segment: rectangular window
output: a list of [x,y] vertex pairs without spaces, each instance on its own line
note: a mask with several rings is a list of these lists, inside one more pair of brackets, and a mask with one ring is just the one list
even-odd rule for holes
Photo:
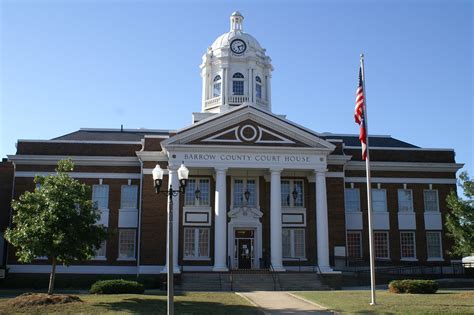
[[135,258],[136,236],[136,229],[119,229],[119,259],[133,259]]
[[439,232],[427,232],[427,253],[428,259],[432,259],[434,258],[438,259],[442,259],[442,250],[441,237],[441,233]]
[[121,190],[121,209],[137,209],[138,185],[122,185]]
[[262,86],[260,84],[256,84],[256,97],[258,98],[262,98]]
[[388,232],[383,232],[377,231],[379,232],[374,232],[374,247],[375,258],[384,259],[388,259],[389,257],[389,243]]
[[[252,207],[256,207],[257,203],[257,183],[255,179],[233,179],[233,207],[241,207],[245,206]],[[248,198],[249,196],[248,202],[246,199],[244,193],[248,191],[249,193]]]
[[283,258],[305,258],[305,229],[291,229],[283,228],[282,231],[282,242]]
[[184,259],[198,259],[209,258],[209,247],[210,249],[209,241],[210,241],[208,228],[184,228]]
[[[303,188],[303,180],[281,180],[281,202],[283,207],[304,207]],[[295,198],[294,194],[296,196],[296,200]],[[296,194],[293,193],[296,191]]]
[[348,212],[356,212],[360,211],[360,196],[359,189],[350,188],[346,188],[345,191],[345,211]]
[[416,258],[415,239],[415,232],[400,232],[401,243],[401,257],[402,259],[407,258],[412,259]]
[[413,212],[413,201],[412,190],[410,189],[399,189],[398,192],[398,202],[399,212]]
[[96,204],[98,209],[108,209],[109,189],[109,185],[93,185],[92,195],[92,199],[95,203]]
[[102,259],[106,258],[106,241],[103,241],[101,244],[100,248],[96,249],[95,253],[95,257],[94,258],[98,259]]
[[233,203],[235,207],[242,207],[243,205],[244,197],[243,192],[244,194],[244,184],[243,180],[239,179],[235,179],[234,181],[233,190]]
[[214,83],[213,88],[213,97],[219,97],[221,94],[221,82],[217,82],[219,83]]
[[361,236],[361,232],[359,231],[347,231],[347,253],[348,257],[355,258],[361,258],[362,256]]
[[424,203],[425,211],[428,212],[439,212],[438,192],[437,190],[424,190]]
[[386,190],[384,189],[372,189],[372,199],[373,211],[376,212],[387,212],[387,207]]
[[196,179],[192,178],[189,178],[187,184],[187,186],[185,192],[185,205],[188,206],[194,206],[196,202],[195,197],[196,183]]
[[244,81],[235,81],[234,79],[233,84],[233,95],[244,95]]

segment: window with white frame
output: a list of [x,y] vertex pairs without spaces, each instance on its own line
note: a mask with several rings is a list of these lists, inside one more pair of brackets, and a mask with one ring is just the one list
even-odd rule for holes
[[348,212],[357,212],[361,210],[360,205],[360,194],[359,189],[351,188],[346,188],[345,191],[345,211]]
[[415,232],[411,231],[406,231],[404,232],[400,232],[400,236],[401,258],[404,259],[415,259],[416,257],[416,249],[415,236]]
[[106,243],[108,243],[104,240],[101,244],[100,247],[95,250],[95,259],[105,259],[106,257]]
[[222,76],[218,75],[214,77],[213,82],[213,97],[219,97],[221,94],[221,77]]
[[424,190],[424,207],[426,212],[439,212],[439,206],[438,191],[436,190]]
[[[236,207],[248,206],[249,207],[256,207],[257,203],[257,198],[256,179],[251,179],[245,178],[247,179],[233,179],[233,206]],[[244,193],[248,191],[249,195],[249,200],[247,201]]]
[[387,212],[387,205],[386,190],[384,189],[372,189],[372,199],[373,211],[376,212]]
[[137,209],[138,187],[137,185],[122,185],[121,190],[121,209]]
[[109,185],[93,185],[92,198],[93,201],[96,205],[98,209],[108,209],[109,193]]
[[374,237],[374,248],[375,258],[382,259],[386,259],[390,258],[389,255],[389,236],[388,231],[375,231],[373,235]]
[[427,242],[427,255],[428,259],[442,259],[443,256],[442,253],[441,232],[427,232],[426,236]]
[[119,259],[133,259],[135,258],[136,244],[136,229],[119,229]]
[[260,77],[258,76],[257,75],[255,79],[256,83],[256,97],[261,99],[262,97],[262,82]]
[[185,259],[205,259],[210,257],[209,251],[210,246],[209,244],[210,240],[209,233],[209,228],[184,228],[184,255],[183,255]]
[[413,193],[411,189],[399,189],[398,192],[398,208],[399,212],[413,212]]
[[285,180],[287,179],[281,181],[281,203],[283,207],[304,207],[303,180]]
[[[207,178],[189,178],[188,181],[185,193],[185,205],[188,206],[210,206],[210,180]],[[195,193],[198,191],[200,193]]]
[[347,256],[353,258],[361,258],[362,256],[361,231],[347,231],[346,235],[347,241]]
[[233,76],[233,84],[232,86],[233,90],[233,95],[244,95],[244,76],[240,73],[235,73]]
[[305,251],[305,230],[300,228],[296,229],[282,228],[282,249],[284,258],[306,258]]

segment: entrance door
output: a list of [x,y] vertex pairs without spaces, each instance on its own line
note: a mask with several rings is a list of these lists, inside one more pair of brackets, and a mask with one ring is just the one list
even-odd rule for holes
[[238,239],[238,268],[241,269],[251,269],[252,247],[252,240],[250,239]]

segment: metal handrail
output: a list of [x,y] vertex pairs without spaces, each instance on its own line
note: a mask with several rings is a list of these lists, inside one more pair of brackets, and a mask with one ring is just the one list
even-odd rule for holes
[[269,267],[269,271],[272,277],[274,286],[274,291],[278,290],[275,288],[277,287],[276,284],[276,277],[274,268],[270,260]]

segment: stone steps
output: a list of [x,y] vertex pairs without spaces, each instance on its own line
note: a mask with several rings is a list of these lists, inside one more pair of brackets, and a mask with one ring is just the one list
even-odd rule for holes
[[251,272],[247,273],[239,271],[235,273],[206,273],[202,272],[190,273],[183,273],[181,276],[181,284],[176,285],[176,290],[187,291],[255,291],[278,291],[282,290],[286,291],[319,290],[331,290],[328,286],[322,284],[317,274],[313,273],[273,273],[267,272],[259,273]]

